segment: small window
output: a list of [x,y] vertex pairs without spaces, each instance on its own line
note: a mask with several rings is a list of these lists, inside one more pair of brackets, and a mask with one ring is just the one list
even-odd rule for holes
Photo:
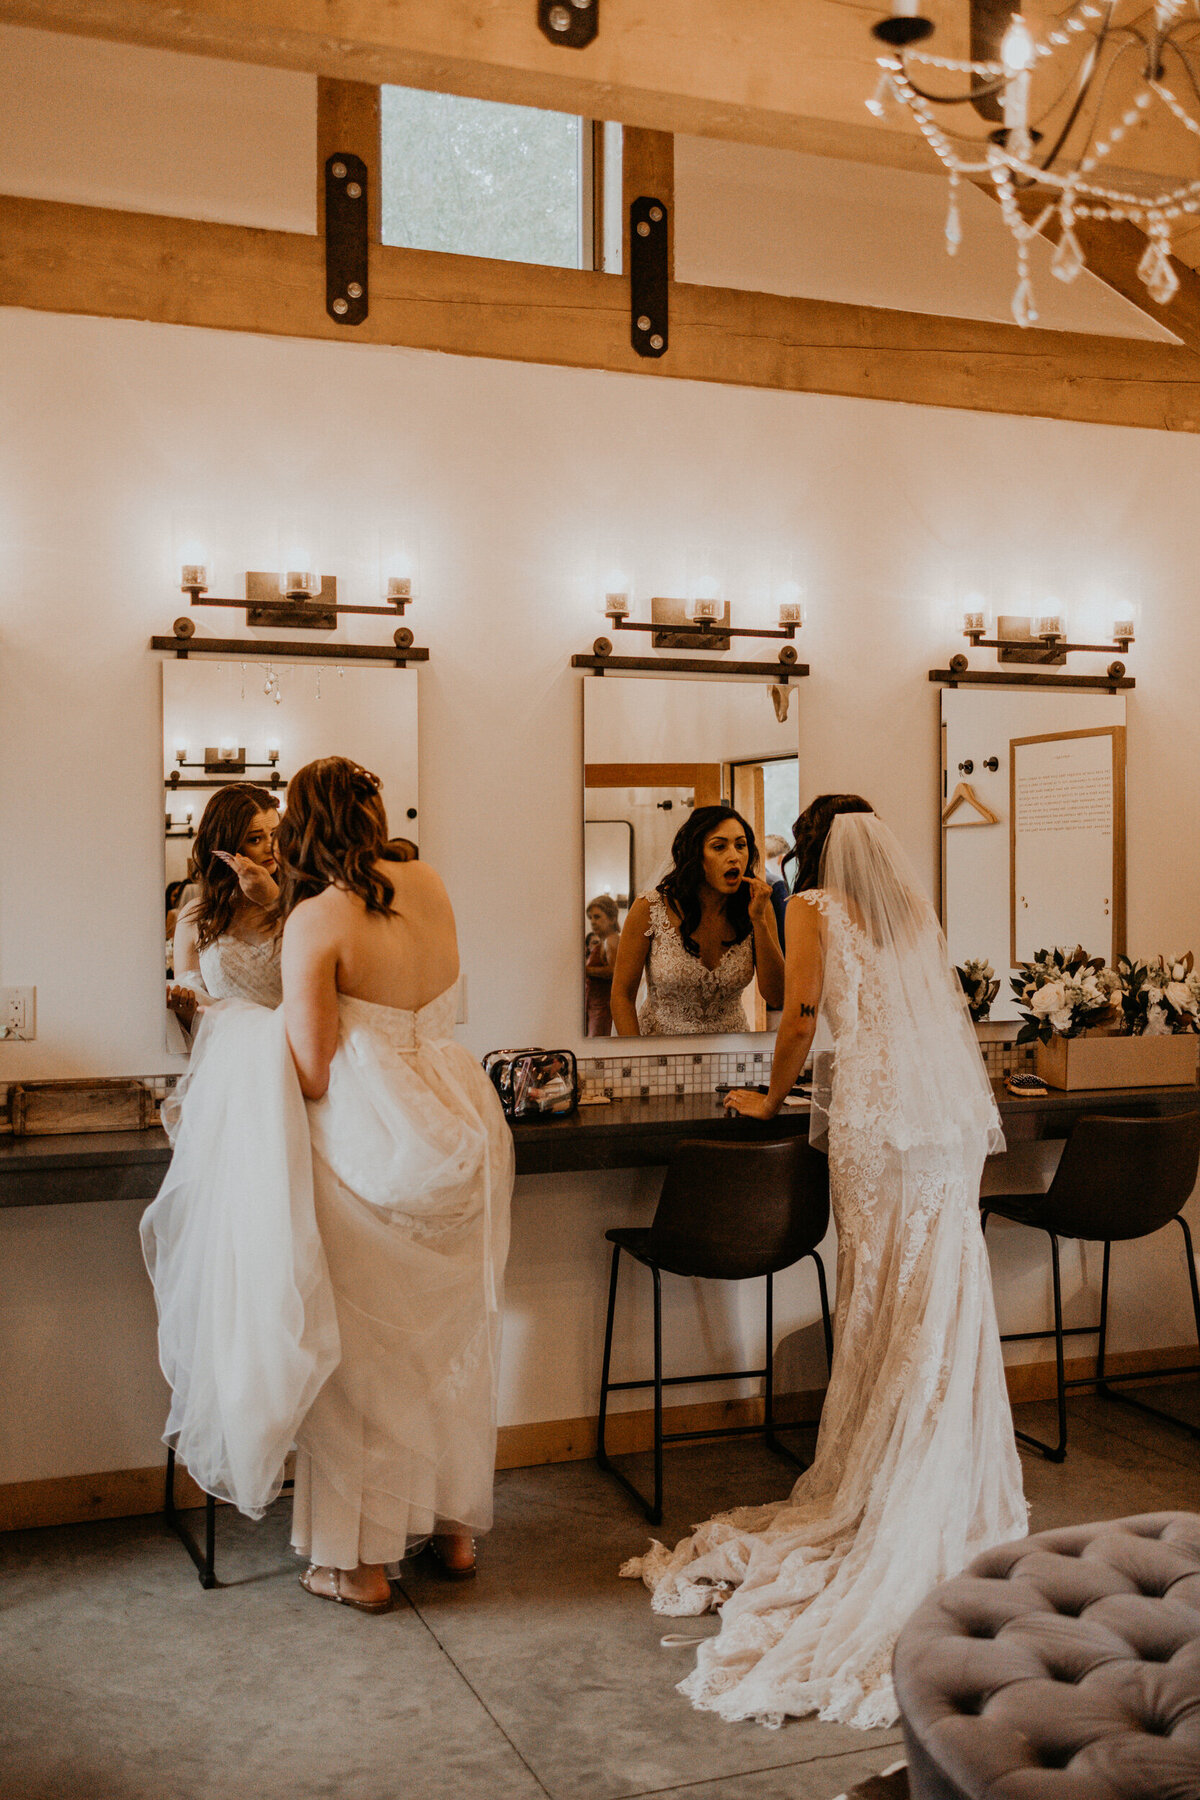
[[575,116],[395,86],[382,87],[382,235],[385,243],[452,253],[577,268],[593,266],[593,132],[590,124]]

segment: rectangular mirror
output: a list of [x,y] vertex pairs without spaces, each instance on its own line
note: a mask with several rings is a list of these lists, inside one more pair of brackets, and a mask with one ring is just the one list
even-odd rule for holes
[[[245,782],[269,791],[282,807],[288,779],[304,764],[327,755],[347,756],[380,776],[391,835],[418,841],[417,672],[382,665],[352,666],[254,661],[243,664],[189,658],[164,661],[162,695],[165,862],[165,974],[171,980],[174,916],[191,875],[191,848],[207,804],[230,782]],[[176,1018],[167,1014],[167,1047],[177,1051],[187,1049]]]
[[1079,945],[1110,963],[1125,950],[1125,699],[1123,694],[970,687],[942,690],[942,916],[952,960],[959,967],[969,960],[989,961],[1001,985],[991,1010],[992,1020],[1014,1020],[1019,1015],[1008,981],[1015,963],[1030,961],[1041,949]]
[[[781,917],[785,891],[766,839],[776,835],[790,848],[791,828],[799,810],[799,735],[796,711],[780,722],[769,686],[724,680],[607,677],[584,681],[584,960],[585,1032],[590,1038],[617,1035],[611,1013],[611,979],[623,929],[633,900],[652,893],[672,865],[672,843],[698,806],[732,805],[751,828],[758,853],[758,876],[772,882],[775,918]],[[701,972],[701,958],[689,956],[676,964],[680,979],[691,977],[706,1001],[683,1023],[686,1006],[670,1021],[647,1007],[648,983],[644,974],[636,998],[641,1036],[767,1030],[768,1010],[756,976],[754,951],[727,941],[716,968]],[[714,975],[725,990],[717,1023],[705,1022],[704,1012],[715,1018]],[[747,976],[739,988],[734,966]]]

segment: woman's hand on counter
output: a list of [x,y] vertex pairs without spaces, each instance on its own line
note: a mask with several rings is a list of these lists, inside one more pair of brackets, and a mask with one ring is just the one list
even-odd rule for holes
[[770,1101],[768,1095],[759,1093],[749,1089],[736,1089],[725,1095],[725,1113],[763,1120],[768,1120],[774,1117],[777,1109]]

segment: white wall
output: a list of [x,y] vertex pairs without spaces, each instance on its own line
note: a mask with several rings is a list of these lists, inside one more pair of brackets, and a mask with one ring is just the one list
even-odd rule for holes
[[[1062,600],[1109,581],[1144,604],[1129,710],[1129,939],[1149,950],[1198,940],[1200,733],[1192,676],[1200,645],[1189,498],[1200,470],[1196,438],[472,360],[346,344],[318,344],[8,310],[0,315],[0,981],[39,987],[38,1042],[0,1046],[0,1079],[161,1069],[159,664],[146,646],[180,610],[171,570],[173,520],[198,506],[216,526],[221,586],[270,563],[279,511],[302,506],[321,520],[345,598],[369,594],[377,532],[400,512],[421,521],[422,594],[409,618],[433,659],[420,675],[421,850],[449,880],[471,982],[465,1040],[476,1052],[510,1042],[583,1043],[579,1035],[581,677],[567,665],[601,630],[596,573],[612,539],[631,548],[650,591],[667,592],[698,529],[748,578],[764,561],[793,550],[809,595],[798,725],[806,795],[832,788],[865,792],[900,833],[931,886],[937,869],[938,701],[926,673],[957,647],[950,620],[965,591],[987,582],[999,610],[1043,579]],[[8,1399],[0,1424],[0,1482],[154,1461],[162,1413],[149,1308],[129,1208],[79,1207],[0,1216],[0,1256],[21,1274],[0,1295]],[[629,1174],[529,1180],[518,1187],[502,1412],[507,1423],[594,1411],[606,1227],[648,1213],[652,1179]],[[1183,1280],[1164,1241],[1125,1253],[1141,1280],[1118,1295],[1113,1347],[1187,1341]],[[681,1282],[670,1305],[689,1324],[678,1353],[706,1356],[758,1308],[757,1294],[706,1293],[707,1325]],[[1047,1292],[1038,1248],[1004,1251],[1001,1308],[1036,1324]],[[781,1330],[812,1319],[810,1277],[797,1276],[780,1296]]]

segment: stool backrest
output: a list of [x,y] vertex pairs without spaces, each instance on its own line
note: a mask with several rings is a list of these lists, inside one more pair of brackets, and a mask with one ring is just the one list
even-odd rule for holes
[[1092,1241],[1131,1239],[1155,1232],[1178,1214],[1195,1187],[1200,1156],[1200,1112],[1164,1117],[1127,1117],[1085,1114],[1075,1121],[1037,1222],[1057,1234]]
[[745,1279],[787,1268],[819,1245],[830,1223],[827,1159],[809,1147],[806,1137],[795,1135],[770,1141],[684,1140],[674,1148],[650,1232],[648,1252],[663,1269],[714,1279]]

